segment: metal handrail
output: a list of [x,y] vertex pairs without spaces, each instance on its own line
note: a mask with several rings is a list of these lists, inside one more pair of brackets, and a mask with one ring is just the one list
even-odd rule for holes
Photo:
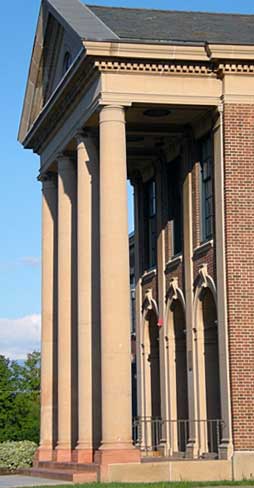
[[214,419],[194,420],[186,419],[170,420],[157,417],[136,417],[133,421],[133,442],[146,456],[157,454],[178,457],[184,457],[186,453],[188,443],[193,437],[196,438],[199,448],[200,457],[217,457],[222,438],[222,434],[224,423],[221,419]]

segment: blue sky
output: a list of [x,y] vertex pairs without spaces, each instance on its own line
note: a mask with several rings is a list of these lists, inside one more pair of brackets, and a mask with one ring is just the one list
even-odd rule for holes
[[[40,264],[41,190],[40,185],[36,180],[39,164],[38,157],[30,151],[26,151],[17,143],[17,134],[25,87],[40,1],[36,0],[13,0],[1,3],[0,58],[0,106],[1,110],[0,135],[0,162],[1,166],[0,189],[1,204],[0,209],[1,234],[0,245],[0,352],[13,357],[23,357],[26,352],[39,347],[40,317]],[[94,1],[90,0],[90,4],[184,10],[194,10],[224,12],[254,13],[254,0],[243,0],[234,4],[230,1],[210,0],[204,2],[200,0],[169,0],[117,0]]]

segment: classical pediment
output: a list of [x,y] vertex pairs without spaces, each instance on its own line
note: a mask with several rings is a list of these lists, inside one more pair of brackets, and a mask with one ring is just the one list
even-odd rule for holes
[[30,66],[23,109],[18,138],[22,141],[54,91],[82,47],[82,40],[61,15],[53,9],[47,0],[42,2],[37,27]]

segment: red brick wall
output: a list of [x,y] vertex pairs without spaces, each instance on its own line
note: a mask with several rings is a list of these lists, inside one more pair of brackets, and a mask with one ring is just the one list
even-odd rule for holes
[[226,251],[228,308],[230,366],[232,397],[233,437],[235,449],[254,449],[254,105],[225,105],[224,120],[225,168]]

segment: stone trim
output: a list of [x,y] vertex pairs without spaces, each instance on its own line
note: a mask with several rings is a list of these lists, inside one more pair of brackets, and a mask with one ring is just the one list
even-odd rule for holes
[[194,249],[193,256],[193,258],[194,260],[202,256],[208,252],[214,245],[213,239],[212,239],[202,243]]
[[141,285],[144,285],[150,282],[157,274],[157,270],[158,269],[154,268],[150,270],[145,272],[142,277],[141,281]]
[[245,74],[253,74],[254,72],[254,64],[246,62],[247,63],[223,63],[219,64],[217,71],[219,75],[230,74],[238,74],[236,73]]
[[141,62],[125,60],[126,61],[119,61],[109,60],[101,60],[95,61],[95,67],[97,67],[99,71],[111,71],[115,72],[119,71],[138,72],[147,73],[170,74],[170,73],[198,75],[206,75],[210,74],[214,72],[214,66],[210,63],[199,63],[201,62],[193,63],[179,62],[163,63]]
[[165,268],[164,273],[167,274],[173,271],[183,262],[183,258],[182,253],[181,255],[177,255],[175,256],[167,262]]
[[86,51],[87,55],[96,56],[112,56],[112,51],[118,58],[129,58],[160,59],[175,59],[184,60],[188,59],[205,61],[208,60],[208,55],[206,51],[206,47],[203,45],[187,45],[184,43],[181,45],[163,45],[143,43],[125,42],[122,40],[114,42],[112,41],[94,41],[84,40],[83,45]]

